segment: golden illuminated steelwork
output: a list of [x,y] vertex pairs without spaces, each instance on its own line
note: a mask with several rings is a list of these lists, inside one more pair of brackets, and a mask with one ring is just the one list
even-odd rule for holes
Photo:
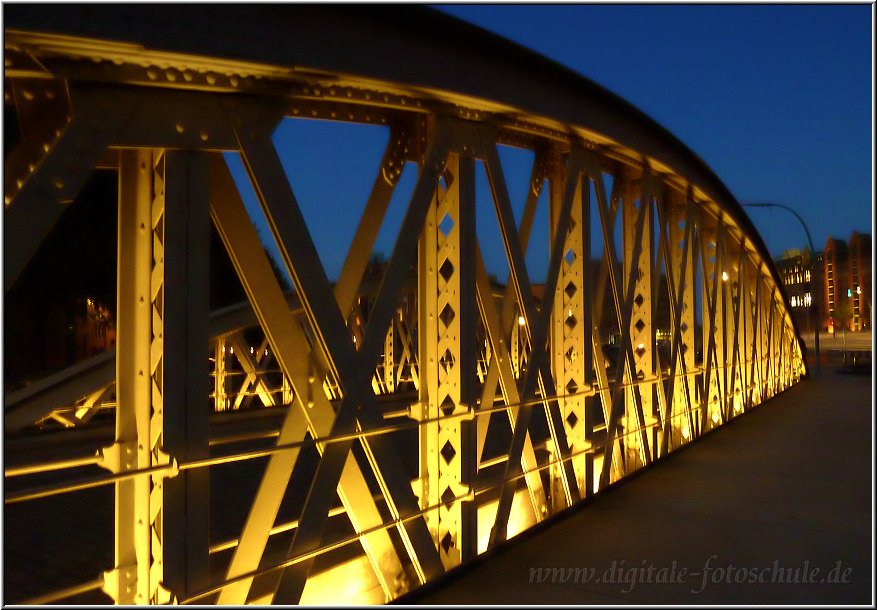
[[[99,456],[36,457],[6,471],[17,482],[32,474],[101,464],[105,477],[16,491],[8,504],[106,485],[114,486],[115,554],[100,580],[45,593],[43,601],[101,587],[117,603],[264,603],[381,602],[392,600],[719,426],[798,382],[806,373],[800,341],[767,250],[739,205],[712,172],[676,139],[606,90],[499,39],[479,33],[462,62],[446,34],[472,35],[459,23],[418,8],[349,14],[317,7],[183,7],[172,24],[151,7],[103,7],[100,19],[85,18],[74,5],[55,9],[7,6],[5,70],[23,137],[6,162],[4,281],[7,291],[95,167],[114,168],[119,176],[117,348],[6,397],[6,435],[44,421],[70,429],[93,426],[99,410],[115,412],[114,432]],[[280,121],[310,118],[384,126],[390,137],[354,236],[337,282],[330,283],[271,137]],[[255,492],[228,500],[244,503],[246,518],[236,535],[211,541],[206,499],[219,465],[254,463]],[[209,223],[214,223],[249,303],[211,314],[206,303]],[[510,274],[504,286],[490,281],[476,231],[476,171],[484,168]],[[375,280],[364,277],[392,195],[406,164],[419,172],[391,255]],[[283,293],[223,154],[240,155],[294,291]],[[534,160],[526,193],[510,193],[498,147],[532,150]],[[305,484],[288,492],[304,500],[293,520],[281,515],[288,486],[310,452],[317,466]],[[536,290],[524,261],[546,239],[550,256],[545,285]],[[547,186],[549,236],[530,235],[541,194]],[[214,35],[209,23],[242,23],[242,30]],[[211,449],[267,439],[272,448]],[[510,201],[523,195],[526,204],[518,224]],[[341,165],[326,168],[328,181],[344,177]],[[416,454],[400,438],[416,431]],[[591,261],[594,237],[603,244],[598,261]],[[338,43],[314,46],[319,33]],[[201,34],[174,39],[175,28]],[[271,20],[284,28],[250,27]],[[437,27],[422,31],[425,13]],[[406,28],[419,28],[415,44]]]

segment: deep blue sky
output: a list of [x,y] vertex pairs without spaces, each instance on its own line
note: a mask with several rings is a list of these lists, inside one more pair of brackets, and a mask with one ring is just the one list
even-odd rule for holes
[[[821,249],[829,235],[846,239],[852,230],[872,231],[872,5],[822,6],[707,5],[695,6],[521,6],[444,5],[441,10],[506,37],[567,66],[625,98],[679,137],[712,168],[741,202],[754,201],[783,202],[795,208],[809,225],[816,247]],[[777,209],[749,211],[772,253],[807,244],[802,230],[792,215]]]
[[[625,98],[676,135],[707,163],[740,201],[783,202],[797,209],[809,226],[818,250],[830,235],[847,240],[852,230],[872,232],[872,6],[656,5],[441,5],[440,10],[500,34],[565,65]],[[275,132],[275,142],[330,278],[337,278],[388,138],[384,128],[289,119]],[[748,210],[772,254],[806,246],[806,239],[796,219],[783,210]],[[484,179],[479,176],[477,221],[479,238],[489,270],[503,279],[507,272]],[[500,151],[517,217],[524,203],[531,155],[518,151]],[[376,248],[389,255],[417,171],[410,166],[404,173]],[[534,227],[533,253],[527,258],[534,281],[541,281],[547,262],[547,219],[543,208]],[[231,159],[232,170],[242,187],[244,173],[237,160]],[[256,213],[255,196],[244,195],[250,211]]]

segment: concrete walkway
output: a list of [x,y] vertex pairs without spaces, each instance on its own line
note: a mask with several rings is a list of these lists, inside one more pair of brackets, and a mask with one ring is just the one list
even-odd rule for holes
[[[599,496],[542,531],[511,544],[486,560],[401,599],[403,604],[873,604],[873,423],[872,376],[844,376],[827,370],[818,378],[798,385],[617,488]],[[582,568],[577,570],[550,571],[546,568]]]

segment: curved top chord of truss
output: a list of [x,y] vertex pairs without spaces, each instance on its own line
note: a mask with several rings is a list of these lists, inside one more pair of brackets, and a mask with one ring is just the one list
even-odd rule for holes
[[5,7],[7,78],[62,77],[70,81],[120,83],[285,97],[316,117],[385,124],[389,113],[423,113],[440,110],[497,126],[499,140],[511,143],[532,142],[542,139],[576,142],[626,164],[640,166],[644,160],[670,185],[684,193],[690,188],[694,199],[713,215],[720,218],[773,280],[778,297],[785,301],[782,284],[764,244],[750,220],[726,186],[699,157],[671,133],[620,97],[566,68],[501,37],[441,13],[420,7],[235,6],[175,6],[171,14],[164,7],[143,5],[55,6],[50,11],[41,6],[18,4]]

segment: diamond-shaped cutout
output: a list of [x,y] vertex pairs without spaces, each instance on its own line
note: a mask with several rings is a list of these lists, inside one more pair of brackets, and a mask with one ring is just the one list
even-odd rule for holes
[[448,439],[442,448],[440,452],[446,463],[446,464],[450,464],[457,452],[455,450],[453,446]]
[[688,328],[687,324],[684,322],[682,322],[680,326],[680,330],[684,333]]
[[576,393],[578,388],[578,387],[574,380],[570,379],[571,380],[567,383],[566,388],[567,394],[571,395]]
[[564,256],[564,260],[565,260],[567,264],[571,265],[575,260],[576,256],[572,249],[568,249]]
[[683,354],[687,352],[689,348],[688,347],[687,345],[683,344],[681,346],[681,351]]
[[637,330],[639,332],[643,332],[641,331],[645,328],[645,324],[642,319],[638,319],[634,326]]
[[[644,346],[642,347],[636,347],[638,348],[634,350],[637,356],[641,356],[646,352],[646,348]],[[644,345],[642,344],[641,344],[639,345]]]
[[453,355],[448,348],[445,352],[440,360],[440,364],[444,369],[447,374],[454,365],[455,360]]
[[570,363],[575,363],[577,356],[578,355],[576,350],[575,347],[570,347],[565,354],[565,356]]
[[453,539],[450,532],[446,532],[445,536],[441,539],[441,546],[445,554],[447,555],[453,543]]
[[637,294],[634,300],[634,302],[637,306],[641,306],[644,302],[644,298],[641,294]]
[[455,224],[453,218],[447,212],[439,224],[439,228],[445,237],[449,235]]
[[450,396],[446,396],[442,403],[441,402],[440,408],[444,416],[448,416],[452,415],[456,407],[456,406],[453,400]]
[[447,281],[451,278],[454,272],[454,267],[450,260],[446,259],[442,265],[439,270],[440,275]]
[[455,317],[455,313],[453,309],[450,304],[446,304],[440,313],[439,318],[446,328],[449,328]]
[[578,418],[574,412],[570,412],[566,419],[567,422],[570,428],[570,429],[574,429],[578,421]]
[[575,284],[571,281],[566,285],[565,290],[566,294],[571,298],[573,297],[577,290]]
[[454,494],[450,487],[446,487],[446,488],[441,497],[441,499],[444,504],[446,508],[450,508],[456,499]]
[[577,323],[577,320],[574,315],[569,315],[566,320],[565,323],[570,329],[570,330],[574,329]]

